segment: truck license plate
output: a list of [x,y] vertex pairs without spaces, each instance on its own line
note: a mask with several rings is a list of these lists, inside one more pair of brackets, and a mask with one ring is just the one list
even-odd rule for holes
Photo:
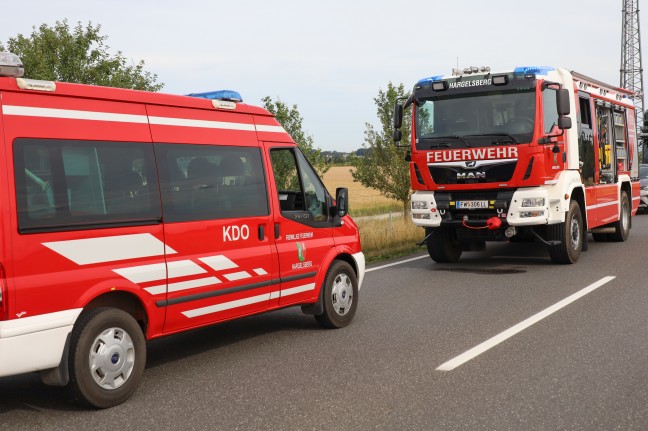
[[472,201],[457,201],[456,204],[456,208],[459,209],[487,209],[488,207],[488,201],[484,200],[474,200]]

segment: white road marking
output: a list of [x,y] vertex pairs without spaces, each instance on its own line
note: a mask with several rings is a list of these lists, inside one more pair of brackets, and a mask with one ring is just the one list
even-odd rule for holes
[[427,255],[423,255],[421,256],[420,256],[404,260],[388,264],[383,265],[368,269],[367,268],[365,272],[369,272],[389,267],[397,265],[404,263],[421,259],[425,258],[429,258],[429,256]]
[[456,368],[520,332],[573,302],[602,286],[615,278],[615,276],[607,276],[538,313],[478,345],[456,357],[440,365],[436,370],[441,371],[450,371]]

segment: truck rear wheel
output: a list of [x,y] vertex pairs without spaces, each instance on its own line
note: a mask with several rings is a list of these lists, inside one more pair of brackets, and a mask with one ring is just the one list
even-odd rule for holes
[[560,241],[560,244],[549,247],[549,252],[551,259],[554,263],[565,264],[571,264],[576,263],[581,254],[585,233],[583,230],[583,220],[579,205],[576,200],[571,200],[565,222],[548,226],[547,231],[550,240]]
[[[428,253],[433,260],[438,263],[444,263],[457,262],[462,254],[462,245],[457,239],[455,230],[446,228],[436,228],[432,230],[431,235],[426,242]],[[426,229],[426,234],[430,235],[430,231]]]
[[146,342],[141,328],[132,316],[122,310],[110,308],[99,308],[90,311],[79,319],[73,331],[69,361],[70,377],[70,387],[81,401],[98,408],[107,408],[120,404],[129,398],[138,386],[145,367],[146,357]]

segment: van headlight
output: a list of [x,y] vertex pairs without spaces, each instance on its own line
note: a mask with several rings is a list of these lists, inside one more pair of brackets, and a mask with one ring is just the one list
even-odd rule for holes
[[523,197],[521,206],[524,207],[544,207],[545,205],[545,199],[543,198],[524,198]]
[[427,209],[428,209],[428,202],[426,201],[412,201],[411,203],[412,209],[420,210]]

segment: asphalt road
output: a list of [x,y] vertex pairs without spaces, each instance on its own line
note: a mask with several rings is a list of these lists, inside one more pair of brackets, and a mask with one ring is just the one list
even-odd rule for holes
[[391,266],[373,265],[366,276],[355,321],[342,330],[322,330],[296,307],[149,342],[148,364],[140,388],[126,404],[107,410],[89,410],[78,407],[61,388],[43,386],[36,374],[0,378],[0,430],[226,430],[243,429],[294,430],[361,430],[374,429],[397,430],[647,430],[648,424],[648,214],[635,217],[627,243],[594,243],[576,265],[553,266],[542,247],[534,244],[489,244],[486,253],[466,253],[458,264],[434,264],[426,255],[414,256]]

